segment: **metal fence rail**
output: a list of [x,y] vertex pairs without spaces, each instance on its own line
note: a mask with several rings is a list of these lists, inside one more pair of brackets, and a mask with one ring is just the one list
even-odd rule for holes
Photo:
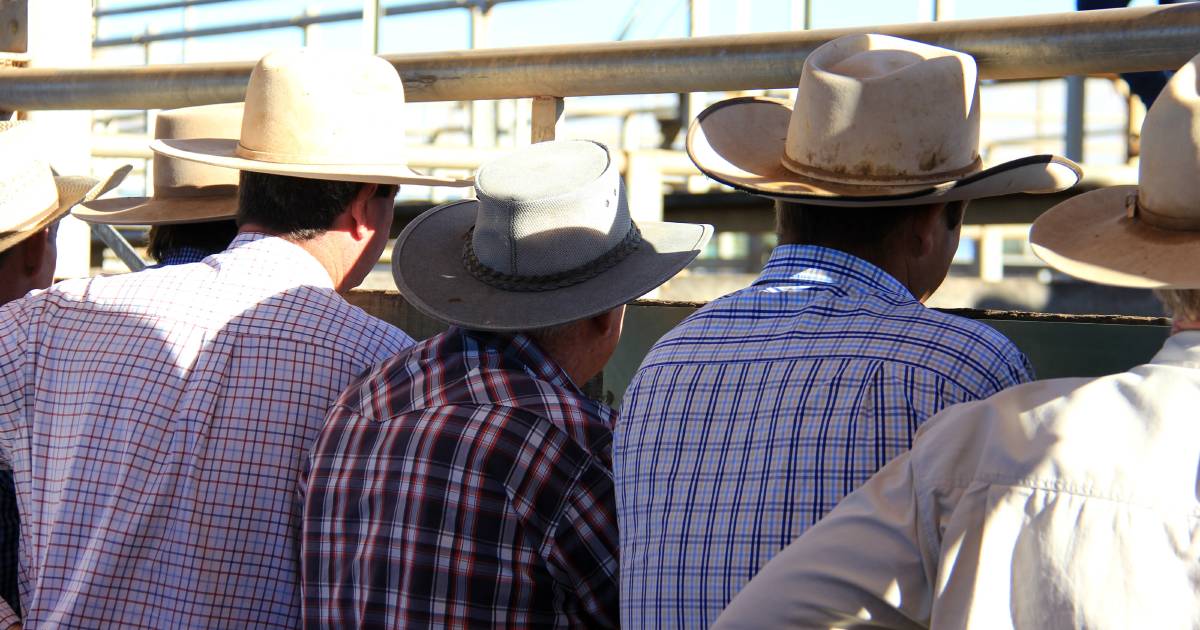
[[[841,35],[858,32],[888,33],[968,52],[977,58],[982,78],[1017,79],[1177,68],[1200,51],[1200,3],[1047,15],[764,34],[396,55],[387,56],[403,77],[411,101],[479,100],[528,97],[695,92],[794,87],[806,55],[819,45]],[[252,62],[73,69],[0,69],[0,110],[169,108],[241,100]]]
[[[127,36],[98,39],[93,42],[93,47],[97,48],[145,44],[155,42],[200,37],[297,27],[302,27],[363,19],[362,9],[323,13],[304,13],[291,17],[184,30],[146,33]],[[433,1],[382,8],[378,17],[415,14],[436,11],[477,7],[484,8],[524,0],[433,0]],[[224,2],[230,0],[205,0],[209,2]]]

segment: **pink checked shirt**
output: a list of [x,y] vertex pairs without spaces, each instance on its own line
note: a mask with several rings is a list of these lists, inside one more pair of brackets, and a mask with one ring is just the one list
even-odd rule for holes
[[[295,627],[299,625],[297,483],[304,459],[332,402],[356,375],[413,343],[404,333],[348,304],[334,291],[326,270],[300,247],[278,238],[249,233],[238,237],[226,251],[197,263],[114,277],[68,281],[0,308],[0,459],[14,468],[21,516],[20,586],[26,626],[165,628],[194,627]],[[0,601],[0,629],[16,619]]]

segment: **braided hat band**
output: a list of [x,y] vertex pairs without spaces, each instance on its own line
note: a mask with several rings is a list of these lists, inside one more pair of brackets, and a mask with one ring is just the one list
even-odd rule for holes
[[536,276],[513,275],[502,273],[484,265],[476,256],[472,243],[474,226],[465,233],[462,260],[464,266],[475,278],[488,285],[505,291],[528,292],[538,292],[555,290],[575,285],[591,279],[613,267],[639,249],[643,242],[641,233],[636,224],[631,221],[629,230],[624,238],[612,248],[600,256],[582,265],[558,273]]

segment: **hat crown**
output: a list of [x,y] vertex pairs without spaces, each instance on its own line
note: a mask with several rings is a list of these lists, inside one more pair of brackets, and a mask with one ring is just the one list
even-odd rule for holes
[[889,36],[865,34],[839,38],[817,48],[806,60],[787,134],[784,166],[799,174],[831,182],[862,185],[942,183],[980,169],[978,75],[974,59],[963,53]]
[[1139,219],[1166,229],[1200,230],[1200,149],[1200,56],[1196,56],[1177,71],[1151,107],[1143,121],[1138,191]]
[[600,259],[624,241],[629,234],[632,224],[620,176],[605,145],[593,141],[571,140],[547,142],[529,146],[483,166],[476,175],[477,216],[470,243],[479,262],[495,272],[509,276],[536,277],[566,272]]
[[402,164],[404,90],[402,82],[394,67],[380,57],[366,54],[302,50],[271,52],[260,60],[253,70],[249,81],[237,155],[245,158],[277,163],[319,164],[391,163]]
[[[186,197],[234,194],[239,183],[239,171],[170,157],[155,153],[153,161],[154,196],[162,198]],[[188,107],[160,112],[156,118],[155,139],[226,138],[238,138],[242,125],[243,103],[226,104]]]
[[0,234],[13,232],[28,228],[58,204],[58,188],[49,164],[33,153],[38,145],[32,124],[12,121],[0,122]]

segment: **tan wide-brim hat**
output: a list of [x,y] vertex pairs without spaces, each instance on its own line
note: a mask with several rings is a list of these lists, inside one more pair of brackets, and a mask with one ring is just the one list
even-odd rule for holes
[[6,251],[32,235],[48,227],[69,213],[73,207],[81,202],[98,197],[116,188],[131,170],[132,166],[126,165],[114,171],[105,181],[85,176],[58,176],[48,173],[52,179],[57,198],[49,208],[26,218],[19,225],[0,231],[0,252]]
[[[153,191],[150,197],[123,197],[86,201],[72,211],[73,216],[91,223],[115,225],[161,225],[191,223],[234,219],[237,214],[239,171],[154,154],[153,163]],[[243,103],[233,103],[183,108],[159,112],[155,127],[155,138],[162,139],[209,137],[237,138],[241,129]]]
[[1095,283],[1128,287],[1151,288],[1200,289],[1200,82],[1200,55],[1179,70],[1156,100],[1143,121],[1138,185],[1103,188],[1073,197],[1044,212],[1031,227],[1030,240],[1033,251],[1049,265],[1069,275]]
[[686,151],[699,169],[712,179],[752,194],[791,201],[831,206],[886,206],[955,201],[1009,194],[1058,192],[1076,184],[1082,176],[1080,167],[1066,158],[1046,154],[1027,157],[983,169],[979,154],[979,103],[977,71],[973,57],[959,52],[885,35],[864,34],[841,37],[818,48],[807,57],[794,102],[749,96],[722,101],[703,110],[689,128]]
[[404,143],[405,101],[402,82],[393,65],[374,55],[304,49],[269,53],[260,60],[252,72],[247,88],[242,126],[238,140],[216,137],[153,140],[150,149],[165,156],[239,170],[316,179],[396,185],[407,184],[451,186],[469,186],[471,181],[421,174],[408,167]]
[[640,297],[670,279],[697,257],[712,235],[712,226],[631,220],[621,179],[606,147],[591,141],[571,140],[531,145],[481,167],[476,177],[478,199],[453,202],[429,210],[410,222],[396,242],[392,259],[394,280],[403,296],[419,310],[442,321],[472,329],[510,331],[545,328],[598,315]]

